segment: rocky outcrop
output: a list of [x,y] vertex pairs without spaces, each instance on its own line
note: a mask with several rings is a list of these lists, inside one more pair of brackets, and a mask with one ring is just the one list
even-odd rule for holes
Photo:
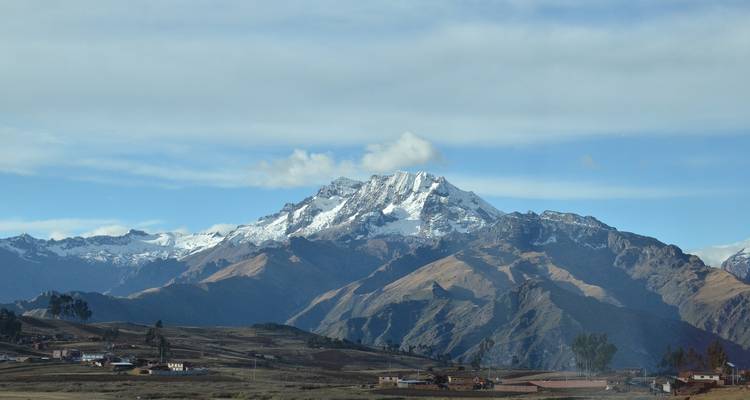
[[750,249],[743,249],[730,257],[722,263],[721,268],[746,283],[750,283]]

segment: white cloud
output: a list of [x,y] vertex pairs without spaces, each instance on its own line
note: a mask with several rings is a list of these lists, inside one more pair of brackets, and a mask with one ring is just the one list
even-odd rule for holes
[[61,163],[63,159],[63,149],[64,143],[58,138],[50,134],[21,131],[0,125],[0,172],[20,174],[32,174],[41,166]]
[[364,170],[378,173],[391,172],[403,168],[421,165],[437,160],[440,156],[438,151],[432,143],[410,132],[406,132],[399,137],[395,142],[384,144],[379,144],[369,145],[366,152],[362,158],[362,166]]
[[304,150],[295,149],[289,157],[274,160],[270,162],[264,161],[259,164],[256,174],[247,184],[257,186],[280,187],[309,186],[327,182],[334,177],[351,175],[355,173],[355,166],[350,161],[336,161],[331,154],[317,153],[310,153]]
[[[367,145],[361,158],[339,159],[331,152],[312,152],[302,149],[294,149],[289,156],[251,163],[237,163],[231,167],[209,165],[197,166],[178,159],[166,159],[157,164],[152,161],[128,158],[91,158],[69,161],[68,166],[93,171],[93,176],[88,172],[77,178],[88,181],[110,183],[132,183],[128,177],[136,177],[148,178],[149,183],[168,187],[185,185],[219,187],[286,187],[313,186],[326,183],[333,179],[341,176],[354,177],[363,177],[373,173],[389,173],[399,169],[423,165],[439,158],[439,153],[432,143],[412,133],[403,133],[396,141]],[[114,173],[121,177],[98,176],[97,173]]]
[[98,227],[90,231],[80,234],[84,237],[99,236],[121,236],[127,233],[131,229],[127,227],[119,224],[112,224]]
[[168,164],[157,165],[149,162],[127,159],[85,159],[75,163],[76,165],[102,171],[110,171],[128,175],[145,177],[173,183],[188,183],[194,185],[201,185],[219,187],[233,187],[242,186],[247,179],[245,171],[234,169],[200,169],[193,166],[173,162]]
[[745,240],[729,244],[711,246],[704,248],[690,251],[690,253],[698,256],[708,265],[715,267],[720,267],[723,262],[728,258],[743,249],[750,248],[750,238]]
[[[206,143],[221,142],[247,149],[268,145],[310,148],[330,143],[357,145],[396,139],[392,133],[410,129],[439,144],[486,146],[558,141],[599,135],[682,134],[712,135],[722,132],[747,132],[750,58],[750,8],[735,2],[658,6],[651,2],[552,2],[395,3],[331,2],[315,7],[235,2],[213,7],[197,1],[177,7],[171,2],[125,7],[114,2],[84,1],[58,6],[30,1],[1,3],[0,57],[0,119],[16,132],[55,132],[70,144],[58,149],[39,143],[0,162],[0,169],[26,171],[41,159],[106,158],[114,153],[137,153],[145,148],[161,154],[178,141],[188,148],[188,158],[199,159]],[[573,21],[564,13],[548,12],[547,7],[572,9]],[[615,17],[621,7],[624,21]]]
[[647,187],[605,184],[581,181],[548,180],[535,178],[517,177],[474,177],[457,175],[449,178],[451,182],[466,190],[471,190],[481,195],[497,197],[528,199],[545,199],[564,200],[587,199],[601,200],[612,199],[648,199],[667,198],[702,195],[700,192],[688,191],[682,188],[656,187]]

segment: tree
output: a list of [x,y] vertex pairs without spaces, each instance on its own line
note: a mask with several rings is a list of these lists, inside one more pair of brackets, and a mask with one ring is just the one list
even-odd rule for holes
[[163,326],[162,321],[158,320],[153,327],[147,330],[145,336],[145,343],[148,345],[153,345],[158,339],[161,334],[161,330]]
[[89,320],[93,314],[89,307],[87,302],[81,299],[77,299],[71,304],[72,314],[75,316],[83,323]]
[[2,308],[0,311],[0,338],[7,338],[9,342],[14,342],[20,337],[22,329],[22,324],[20,320],[13,311]]
[[165,361],[169,354],[170,348],[170,344],[162,332],[163,324],[161,320],[158,320],[153,327],[147,330],[145,336],[145,340],[146,344],[151,345],[156,345],[158,352],[158,356],[162,364]]
[[71,306],[74,301],[73,297],[69,295],[65,294],[58,295],[54,293],[50,298],[47,309],[54,318],[67,317],[74,315]]
[[433,380],[434,384],[441,388],[446,388],[448,385],[449,380],[447,375],[439,374],[435,374],[433,378]]
[[699,353],[691,346],[688,350],[686,357],[686,362],[689,367],[695,369],[705,369],[705,361],[703,356]]
[[108,348],[112,349],[112,345],[115,340],[119,337],[119,329],[118,329],[114,327],[112,328],[108,328],[104,331],[102,335],[102,339],[106,342]]
[[75,317],[84,323],[91,318],[92,314],[87,302],[83,299],[77,298],[67,294],[60,294],[62,295],[53,294],[50,298],[47,309],[50,314],[55,318],[68,317]]
[[725,370],[728,357],[719,340],[717,339],[709,345],[706,351],[706,361],[709,368],[713,370],[720,368]]
[[470,363],[471,367],[475,370],[479,370],[481,367],[481,355],[478,353],[476,353],[472,358]]
[[47,309],[50,315],[51,315],[55,318],[57,318],[61,315],[62,311],[62,306],[59,295],[53,294],[50,298]]
[[674,350],[673,351],[670,344],[667,348],[659,364],[660,367],[665,368],[671,371],[680,371],[687,363],[687,355],[681,346]]
[[166,338],[162,335],[160,335],[158,341],[158,346],[157,344],[160,362],[160,363],[164,363],[167,358],[169,354],[170,348],[170,344]]
[[579,335],[575,338],[571,347],[576,359],[576,363],[579,369],[589,374],[593,372],[601,372],[607,369],[617,349],[615,345],[608,342],[607,334],[597,334],[593,333],[588,335],[584,333]]

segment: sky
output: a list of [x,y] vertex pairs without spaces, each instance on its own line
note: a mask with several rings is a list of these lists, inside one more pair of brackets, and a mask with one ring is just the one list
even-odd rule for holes
[[314,193],[317,187],[341,175],[365,180],[371,174],[424,170],[443,176],[462,189],[475,191],[502,211],[540,212],[549,209],[591,215],[619,229],[645,234],[696,252],[712,265],[750,243],[750,77],[750,4],[742,1],[545,1],[271,1],[0,1],[0,238],[26,232],[40,238],[123,233],[129,229],[203,231],[246,223]]

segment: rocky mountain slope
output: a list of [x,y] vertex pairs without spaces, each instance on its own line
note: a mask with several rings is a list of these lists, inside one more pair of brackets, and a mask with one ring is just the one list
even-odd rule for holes
[[[548,212],[543,214],[509,214],[487,229],[479,231],[457,251],[425,264],[416,263],[398,269],[388,264],[365,278],[318,296],[307,308],[290,319],[290,323],[322,334],[376,343],[400,343],[402,347],[441,349],[456,357],[472,358],[480,355],[485,362],[506,365],[514,359],[527,366],[560,367],[570,359],[569,343],[578,331],[608,332],[624,351],[617,361],[625,365],[636,361],[654,366],[661,352],[654,349],[671,342],[701,348],[716,334],[744,346],[750,345],[746,310],[750,288],[725,272],[707,267],[698,259],[653,239],[615,230],[591,218]],[[482,341],[491,340],[495,344],[482,355]]]

